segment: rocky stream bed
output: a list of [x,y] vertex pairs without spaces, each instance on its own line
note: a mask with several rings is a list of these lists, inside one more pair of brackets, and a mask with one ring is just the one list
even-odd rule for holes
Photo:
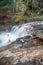
[[[13,29],[11,31],[9,30],[10,32],[13,31],[12,33],[14,34],[14,31],[16,31],[15,34],[19,36],[19,34],[16,34],[16,32],[18,33],[20,32],[21,33],[22,32],[22,35],[20,35],[20,38],[18,37],[17,38],[14,37],[15,39],[13,39],[13,37],[14,35],[9,37],[9,34],[8,37],[6,37],[7,34],[6,33],[4,33],[5,34],[5,39],[4,36],[1,37],[2,34],[1,33],[6,30],[5,28],[6,26],[3,26],[2,27],[0,26],[0,30],[1,32],[0,32],[0,39],[2,42],[0,42],[0,65],[43,65],[43,23],[41,25],[39,24],[37,25],[37,21],[36,24],[31,24],[30,29],[28,25],[26,28],[24,26],[21,28],[21,26],[19,27],[20,29],[16,28],[14,29],[14,26]],[[5,43],[8,43],[8,41],[10,39],[10,40],[12,40],[12,43],[9,44],[4,46],[3,45],[1,46],[1,43],[3,43],[3,41],[5,40],[4,45]],[[23,33],[24,33],[25,30],[23,29],[23,32],[22,31],[20,31],[24,27],[26,29],[26,31],[28,31],[29,32],[27,36],[26,33],[25,33],[26,36],[24,37]],[[30,32],[32,32],[32,34],[33,36],[32,37]],[[9,26],[7,26],[7,29],[9,28]],[[35,31],[35,33],[33,33],[33,31]],[[7,38],[9,39],[6,41]],[[30,30],[32,28],[32,30]],[[16,41],[14,42],[14,40]],[[29,25],[30,25],[30,22]],[[12,26],[10,27],[11,28]],[[8,29],[7,32],[8,32]],[[4,39],[4,40],[1,39]],[[31,26],[33,26],[31,27]],[[32,27],[34,27],[32,28]],[[34,30],[33,29],[34,28]],[[15,29],[17,29],[15,30]],[[26,24],[27,25],[27,24]],[[13,31],[14,30],[14,31]],[[19,31],[19,32],[18,32]],[[8,38],[9,37],[9,38]],[[11,37],[12,37],[12,38]],[[15,39],[16,39],[16,40]],[[10,41],[9,42],[10,42]]]

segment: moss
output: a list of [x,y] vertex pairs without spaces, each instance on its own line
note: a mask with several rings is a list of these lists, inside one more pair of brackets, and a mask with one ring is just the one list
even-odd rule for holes
[[23,15],[19,14],[21,15],[16,15],[14,18],[16,22],[21,21],[21,20],[23,21],[27,20],[25,21],[30,20],[28,21],[33,20],[43,20],[43,15],[39,15],[35,13],[31,13],[31,15]]

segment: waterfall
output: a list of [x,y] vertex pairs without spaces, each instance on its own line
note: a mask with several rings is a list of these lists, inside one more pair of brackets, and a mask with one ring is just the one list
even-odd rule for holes
[[36,25],[37,24],[38,25],[43,24],[43,20],[42,22],[37,22],[39,23],[36,22],[35,24],[35,22],[23,24],[21,25],[16,25],[12,27],[10,31],[5,31],[1,32],[0,30],[0,47],[1,47],[11,44],[13,42],[14,42],[19,38],[21,38],[27,36],[31,36],[32,38],[33,34],[32,36],[33,32],[33,26],[31,25]]

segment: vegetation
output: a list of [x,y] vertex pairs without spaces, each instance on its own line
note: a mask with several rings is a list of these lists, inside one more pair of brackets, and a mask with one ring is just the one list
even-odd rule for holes
[[[0,11],[5,10],[3,11],[7,10],[8,11],[9,10],[16,14],[17,15],[13,17],[14,19],[14,17],[18,19],[16,20],[23,19],[21,18],[25,16],[30,18],[32,17],[33,19],[35,14],[35,18],[37,18],[39,15],[39,17],[40,18],[39,14],[40,15],[42,15],[43,13],[43,0],[0,0]],[[36,14],[37,14],[37,15],[36,16]]]

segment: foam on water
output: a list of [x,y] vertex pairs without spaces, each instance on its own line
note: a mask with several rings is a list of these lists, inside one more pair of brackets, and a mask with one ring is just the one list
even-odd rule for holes
[[11,43],[16,41],[16,39],[26,36],[32,36],[33,27],[30,25],[34,25],[39,24],[37,25],[43,24],[43,20],[40,24],[40,22],[37,23],[37,20],[35,24],[35,22],[31,23],[23,24],[24,25],[19,25],[13,26],[10,32],[8,30],[7,32],[5,31],[0,33],[0,47],[1,47],[11,44]]
[[7,32],[5,31],[1,33],[0,34],[0,47],[5,46],[12,43],[13,42],[17,39],[22,37],[30,35],[28,36],[32,36],[31,31],[31,30],[34,28],[30,26],[32,25],[28,25],[24,24],[25,25],[17,26],[13,26],[10,32],[8,30]]

